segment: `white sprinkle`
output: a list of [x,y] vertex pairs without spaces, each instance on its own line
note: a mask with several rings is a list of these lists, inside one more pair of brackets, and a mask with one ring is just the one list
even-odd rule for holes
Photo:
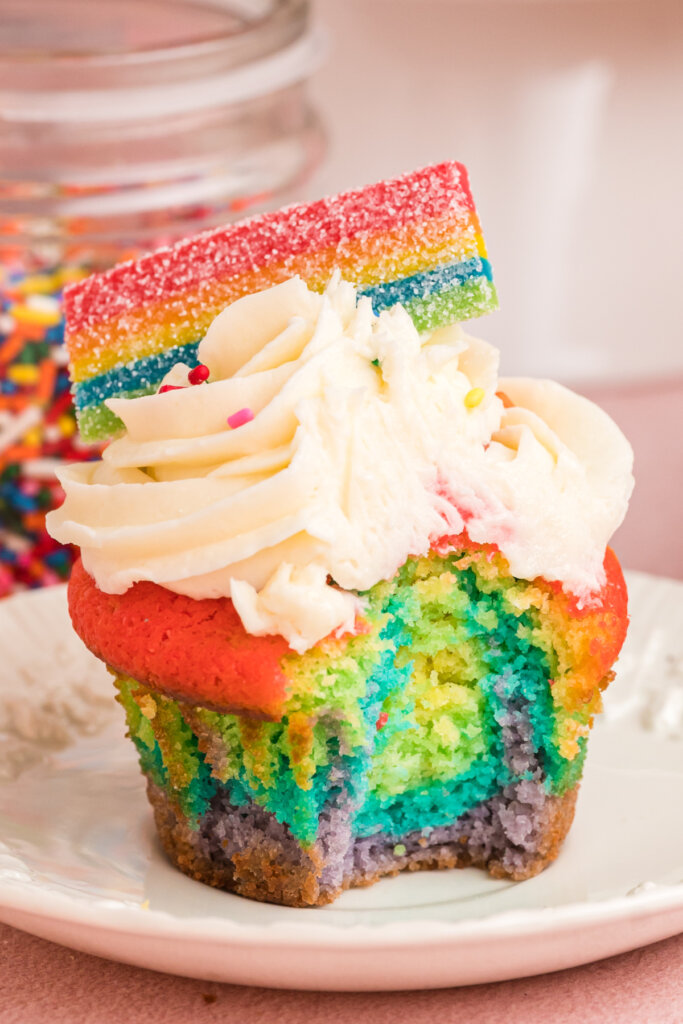
[[51,349],[50,355],[53,362],[58,366],[66,366],[69,362],[69,354],[67,349],[61,345],[54,345]]
[[30,549],[31,543],[28,539],[8,530],[0,529],[0,543],[7,549],[17,554],[23,553]]
[[59,312],[60,308],[59,300],[52,296],[41,294],[31,294],[26,299],[26,305],[31,308],[43,312],[50,313]]
[[[50,458],[40,458],[26,461],[22,465],[22,472],[27,476],[36,479],[50,479],[54,478],[56,469],[62,464],[61,460]],[[57,439],[60,435],[59,428],[56,428],[57,434]],[[49,428],[46,427],[45,431],[46,435]]]
[[26,408],[20,413],[0,428],[0,451],[2,451],[19,439],[29,430],[33,427],[38,425],[42,421],[43,415],[41,410],[38,406],[31,405]]
[[61,437],[61,432],[59,427],[55,424],[46,424],[44,428],[44,439],[49,443],[59,441]]

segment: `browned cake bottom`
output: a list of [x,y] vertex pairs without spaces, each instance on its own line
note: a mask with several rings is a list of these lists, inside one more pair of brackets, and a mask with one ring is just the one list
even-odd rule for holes
[[157,829],[163,848],[176,867],[195,880],[254,900],[296,907],[320,906],[332,902],[344,889],[372,884],[383,876],[393,876],[404,870],[452,869],[473,866],[486,869],[492,877],[520,881],[537,875],[555,859],[573,821],[578,785],[560,797],[541,794],[523,844],[510,842],[502,825],[498,843],[480,842],[477,824],[485,817],[489,833],[496,814],[501,823],[522,809],[514,792],[494,798],[450,826],[432,829],[427,837],[420,832],[399,837],[382,835],[354,841],[349,831],[345,849],[326,852],[323,839],[308,849],[302,848],[287,828],[276,820],[273,815],[256,806],[238,807],[228,802],[225,796],[215,799],[196,830],[190,829],[184,816],[177,814],[165,791],[148,780],[148,797],[153,807]]

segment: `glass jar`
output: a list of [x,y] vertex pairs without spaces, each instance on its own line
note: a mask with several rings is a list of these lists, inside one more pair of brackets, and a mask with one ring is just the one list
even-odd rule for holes
[[192,233],[293,199],[319,161],[324,147],[321,126],[306,97],[306,83],[324,52],[320,34],[310,27],[308,0],[60,0],[3,0],[0,16],[0,597],[19,589],[57,582],[67,577],[72,555],[52,542],[44,530],[44,515],[61,500],[54,472],[61,459],[90,458],[94,452],[78,441],[70,398],[59,300],[64,285],[84,274]]

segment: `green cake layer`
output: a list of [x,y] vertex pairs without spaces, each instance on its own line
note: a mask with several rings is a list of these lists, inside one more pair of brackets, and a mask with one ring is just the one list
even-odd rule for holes
[[377,584],[366,595],[366,633],[325,642],[303,655],[288,654],[282,663],[290,685],[282,720],[268,722],[191,706],[153,692],[122,675],[116,682],[144,771],[195,829],[218,792],[227,794],[233,806],[258,805],[284,825],[304,848],[314,845],[325,808],[344,799],[354,836],[393,835],[446,825],[512,783],[540,778],[547,794],[562,795],[575,786],[581,772],[590,717],[599,704],[599,690],[579,678],[586,623],[569,615],[565,598],[545,585],[517,580],[505,572],[501,556],[477,550],[409,560],[393,580]]

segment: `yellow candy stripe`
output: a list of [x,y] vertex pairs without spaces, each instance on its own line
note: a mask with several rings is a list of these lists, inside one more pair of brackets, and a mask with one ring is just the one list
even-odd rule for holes
[[342,255],[334,246],[323,251],[302,254],[283,262],[220,281],[211,281],[205,289],[151,303],[127,315],[125,323],[111,322],[69,336],[72,380],[81,382],[131,360],[152,355],[172,345],[182,345],[199,339],[215,316],[227,305],[251,291],[264,289],[298,274],[315,290],[322,291],[334,269],[338,269],[358,286],[367,287],[402,278],[451,262],[465,261],[475,256],[487,257],[482,233],[476,231],[472,216],[464,224],[461,217],[457,240],[453,236],[458,220],[450,216],[424,225],[409,224],[392,232],[347,242]]

